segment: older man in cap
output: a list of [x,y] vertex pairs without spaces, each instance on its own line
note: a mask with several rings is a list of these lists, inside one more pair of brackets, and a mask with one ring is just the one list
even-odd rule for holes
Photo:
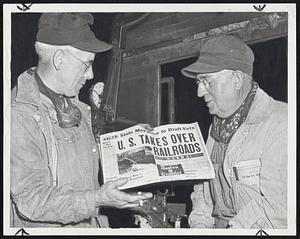
[[193,203],[193,209],[189,217],[190,227],[211,228],[287,228],[287,104],[275,100],[264,92],[252,78],[254,56],[252,50],[238,38],[230,35],[221,35],[205,41],[200,51],[200,55],[197,61],[181,70],[184,75],[195,79],[198,97],[203,97],[213,117],[213,121],[211,125],[207,142],[207,147],[213,163],[216,177],[213,179],[194,186],[194,191],[191,196]]
[[99,208],[104,207],[128,208],[139,206],[138,201],[150,198],[152,193],[130,194],[121,191],[117,188],[126,183],[126,179],[122,179],[108,182],[100,187],[98,180],[99,162],[99,153],[92,132],[89,107],[79,101],[77,96],[86,81],[93,78],[92,64],[96,53],[104,52],[112,48],[110,44],[97,40],[89,25],[93,24],[93,18],[91,14],[83,13],[48,13],[42,15],[39,22],[35,46],[39,61],[37,67],[32,67],[18,77],[18,82],[12,93],[11,134],[11,227],[108,227],[107,217],[99,214]]

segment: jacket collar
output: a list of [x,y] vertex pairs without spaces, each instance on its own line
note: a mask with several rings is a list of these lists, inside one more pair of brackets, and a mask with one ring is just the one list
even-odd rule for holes
[[18,102],[31,104],[36,106],[39,107],[41,101],[40,100],[40,96],[38,88],[34,74],[35,67],[31,68],[30,68],[19,76],[18,79],[17,87],[16,100]]
[[[18,77],[17,88],[16,96],[15,100],[18,102],[24,103],[31,104],[37,107],[41,106],[41,98],[37,83],[35,77],[34,72],[36,68],[37,67],[32,67],[23,73]],[[77,94],[72,101],[74,101],[74,103],[83,107],[81,104],[82,104],[79,100],[79,98]]]
[[273,99],[262,90],[263,89],[258,88],[252,104],[248,113],[248,115],[246,118],[245,123],[251,124],[256,123],[260,123],[258,122],[264,121],[269,117],[271,110],[271,102]]

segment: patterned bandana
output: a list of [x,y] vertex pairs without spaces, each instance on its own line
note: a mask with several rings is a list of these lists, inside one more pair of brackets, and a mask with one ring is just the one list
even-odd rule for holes
[[234,134],[240,126],[245,120],[246,118],[252,103],[258,87],[258,84],[254,81],[252,81],[252,87],[250,91],[241,105],[232,115],[227,118],[223,119],[218,117],[215,115],[213,118],[213,122],[212,126],[211,135],[217,142],[228,144],[230,140]]
[[57,119],[60,127],[63,128],[68,128],[81,125],[80,124],[81,118],[81,113],[78,107],[72,103],[70,99],[54,92],[50,89],[44,84],[39,76],[35,70],[35,76],[39,90],[40,92],[50,98],[53,104],[57,114]]

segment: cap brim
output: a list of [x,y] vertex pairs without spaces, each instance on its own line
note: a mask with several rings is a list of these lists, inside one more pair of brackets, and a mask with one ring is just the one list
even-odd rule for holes
[[104,52],[110,50],[112,47],[113,46],[109,44],[104,42],[97,39],[92,39],[87,41],[71,44],[71,46],[81,50],[90,52],[97,53]]
[[182,69],[181,71],[184,76],[191,78],[196,78],[197,73],[198,74],[211,73],[220,71],[224,69],[222,66],[214,65],[210,64],[206,64],[202,62],[196,61],[196,62]]

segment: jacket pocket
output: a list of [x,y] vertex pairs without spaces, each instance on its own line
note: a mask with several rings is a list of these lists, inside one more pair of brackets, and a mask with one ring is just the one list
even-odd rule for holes
[[236,163],[233,167],[233,170],[236,181],[246,184],[250,186],[259,188],[259,179],[260,173],[261,163],[259,159],[254,159],[256,160],[249,160]]

